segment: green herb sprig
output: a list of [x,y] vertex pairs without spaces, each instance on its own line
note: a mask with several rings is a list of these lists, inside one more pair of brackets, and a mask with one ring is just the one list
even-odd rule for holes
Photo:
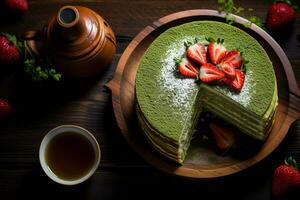
[[38,63],[35,59],[26,59],[24,62],[24,71],[33,79],[31,80],[38,81],[47,80],[50,78],[51,78],[56,81],[59,81],[61,78],[61,74],[57,73],[53,66],[43,62],[43,61]]
[[234,17],[231,14],[239,15],[249,20],[250,23],[242,24],[246,27],[249,28],[251,25],[253,23],[262,28],[265,29],[265,26],[262,19],[256,16],[252,16],[248,17],[245,16],[246,11],[249,12],[253,12],[254,10],[255,9],[251,8],[246,9],[242,7],[239,7],[235,6],[234,1],[235,0],[218,0],[219,7],[218,8],[219,12],[224,12],[225,14],[226,23],[231,24],[233,24],[235,21]]
[[23,61],[24,67],[24,72],[34,81],[43,81],[51,79],[57,81],[61,80],[62,75],[56,71],[55,67],[52,65],[50,61],[45,58],[39,58],[39,60],[36,59],[31,57],[28,53],[25,47],[25,41],[21,42],[18,42],[18,48],[22,54],[23,55],[24,63]]
[[25,47],[25,41],[19,40],[15,37],[17,36],[6,33],[1,33],[1,35],[3,35],[8,38],[8,40],[12,42],[16,46],[18,50],[21,55],[22,63],[23,63],[24,71],[33,81],[40,81],[52,79],[56,81],[59,81],[62,77],[60,73],[58,73],[53,65],[49,61],[44,58],[40,58],[39,60],[36,59],[31,57],[28,53]]

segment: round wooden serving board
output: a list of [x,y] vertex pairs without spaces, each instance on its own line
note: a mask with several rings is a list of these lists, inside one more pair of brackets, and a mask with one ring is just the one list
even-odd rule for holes
[[259,41],[266,51],[273,63],[278,85],[279,103],[274,125],[271,133],[258,152],[249,158],[245,159],[239,159],[232,156],[221,156],[216,154],[214,150],[200,146],[197,151],[193,150],[189,152],[187,158],[182,166],[169,161],[163,157],[148,144],[143,134],[139,129],[135,113],[135,78],[139,63],[145,51],[156,37],[169,28],[188,22],[200,20],[212,20],[224,22],[224,15],[212,10],[199,9],[179,12],[169,15],[158,20],[148,26],[138,34],[128,46],[121,58],[118,64],[114,78],[106,85],[112,90],[112,100],[115,116],[120,129],[123,135],[132,148],[148,162],[155,167],[168,173],[185,177],[200,178],[210,178],[223,176],[235,173],[252,166],[266,157],[279,145],[286,135],[290,126],[300,115],[300,91],[294,76],[290,62],[281,47],[275,42],[273,38],[260,28],[253,24],[247,29],[242,25],[250,22],[238,16],[232,15],[236,21],[233,25],[245,31]]

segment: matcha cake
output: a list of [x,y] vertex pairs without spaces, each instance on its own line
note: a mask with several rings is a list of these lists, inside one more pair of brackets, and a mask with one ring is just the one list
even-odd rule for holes
[[[183,163],[193,134],[200,115],[204,111],[209,112],[237,128],[240,132],[260,141],[264,141],[271,130],[278,100],[276,79],[272,64],[267,54],[261,45],[252,37],[242,30],[230,25],[221,22],[207,21],[196,21],[174,27],[169,29],[156,38],[145,53],[139,65],[136,77],[136,110],[140,126],[151,145],[163,155],[178,163]],[[200,81],[195,81],[198,77]]]

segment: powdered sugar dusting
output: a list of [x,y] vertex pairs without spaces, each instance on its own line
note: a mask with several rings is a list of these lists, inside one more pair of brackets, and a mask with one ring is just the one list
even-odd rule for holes
[[[176,69],[175,58],[181,58],[184,56],[186,49],[184,43],[188,41],[192,41],[196,38],[189,36],[184,36],[171,44],[165,54],[161,55],[160,61],[162,65],[162,70],[161,68],[160,74],[157,78],[158,85],[160,86],[162,91],[161,95],[167,94],[172,103],[173,107],[180,111],[182,117],[188,116],[187,110],[191,106],[190,103],[192,103],[190,97],[198,92],[198,86],[195,82],[195,79],[185,78],[180,78]],[[252,79],[252,70],[247,70],[245,78],[245,82],[243,87],[240,93],[236,93],[231,91],[226,87],[222,86],[216,86],[217,90],[218,89],[227,96],[246,107],[250,104],[252,97],[255,92],[252,88],[257,84]],[[207,42],[203,39],[202,44]],[[158,97],[159,102],[162,98]]]
[[182,109],[181,112],[183,115],[187,114],[185,108],[188,108],[189,104],[189,98],[192,94],[197,92],[197,85],[194,79],[184,78],[179,77],[176,71],[176,65],[174,59],[183,57],[185,53],[185,49],[184,42],[188,41],[192,41],[195,39],[192,37],[185,37],[180,39],[180,42],[176,41],[171,45],[168,50],[165,54],[161,56],[162,69],[157,79],[162,90],[166,92],[169,96],[173,104],[173,106],[179,109]]

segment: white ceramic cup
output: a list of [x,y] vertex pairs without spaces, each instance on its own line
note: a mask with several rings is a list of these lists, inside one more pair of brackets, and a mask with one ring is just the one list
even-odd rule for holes
[[[55,128],[49,131],[44,137],[41,143],[39,150],[39,158],[41,166],[44,171],[49,178],[58,183],[65,185],[75,185],[83,182],[92,176],[98,167],[101,157],[101,153],[99,145],[95,137],[87,130],[81,127],[73,125],[63,125]],[[70,132],[79,134],[85,137],[91,144],[94,150],[96,157],[95,161],[90,171],[83,176],[75,180],[66,180],[59,178],[56,174],[52,172],[47,163],[45,157],[47,146],[52,139],[57,135],[67,133],[65,132]]]

